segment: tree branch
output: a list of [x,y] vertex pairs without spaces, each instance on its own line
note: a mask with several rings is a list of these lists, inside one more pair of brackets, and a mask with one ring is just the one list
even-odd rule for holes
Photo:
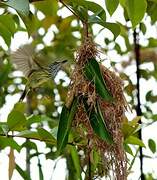
[[[139,32],[138,34],[136,29],[135,29],[133,34],[134,40],[134,51],[136,62],[136,70],[137,68],[136,72],[137,84],[136,83],[137,95],[137,103],[136,110],[137,116],[141,116],[142,114],[141,108],[140,93],[140,75],[141,77],[140,72],[140,52],[139,37]],[[140,154],[140,164],[141,176],[141,180],[145,180],[145,178],[143,170],[143,155],[142,148],[141,146],[139,150]],[[139,137],[142,141],[142,129],[140,129],[139,132]],[[142,124],[141,120],[140,119],[139,123]]]

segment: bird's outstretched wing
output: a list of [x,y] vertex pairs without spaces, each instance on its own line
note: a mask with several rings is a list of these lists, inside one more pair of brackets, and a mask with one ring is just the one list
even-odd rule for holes
[[11,54],[11,58],[13,63],[17,68],[18,70],[22,71],[25,77],[28,77],[32,70],[36,70],[38,67],[36,63],[35,63],[33,59],[34,53],[34,49],[31,44],[27,44],[22,46]]

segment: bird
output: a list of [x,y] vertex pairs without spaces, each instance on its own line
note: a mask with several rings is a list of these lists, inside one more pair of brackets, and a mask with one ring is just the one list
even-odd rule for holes
[[30,90],[35,88],[38,87],[49,79],[49,78],[54,79],[58,72],[62,69],[63,65],[68,61],[66,60],[60,61],[56,61],[48,64],[46,63],[45,62],[45,58],[44,61],[39,57],[35,51],[35,48],[30,44],[26,44],[21,46],[16,50],[17,51],[12,52],[10,57],[11,57],[12,62],[15,66],[17,70],[22,71],[27,80],[28,80],[25,88],[19,100],[19,102],[24,100],[24,99]]

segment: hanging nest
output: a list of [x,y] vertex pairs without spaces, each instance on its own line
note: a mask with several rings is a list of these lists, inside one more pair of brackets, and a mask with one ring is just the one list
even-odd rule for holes
[[[90,37],[89,37],[84,40],[84,42],[77,52],[76,61],[76,65],[71,77],[71,82],[68,93],[66,102],[66,106],[69,107],[72,103],[74,97],[79,97],[80,101],[72,124],[73,128],[82,138],[88,139],[88,143],[86,147],[85,155],[86,157],[83,164],[86,164],[88,158],[89,152],[91,155],[94,148],[98,152],[101,157],[101,168],[103,165],[103,169],[101,173],[99,172],[103,176],[109,177],[113,179],[120,180],[126,180],[127,178],[126,155],[124,151],[123,144],[123,135],[121,129],[124,117],[124,112],[127,106],[123,93],[123,84],[120,78],[113,72],[108,69],[102,65],[99,65],[100,70],[105,83],[108,90],[112,96],[115,102],[110,101],[110,102],[104,100],[97,92],[94,84],[90,81],[84,76],[84,68],[86,64],[91,58],[95,58],[98,56],[98,52],[96,46]],[[98,102],[103,118],[103,119],[107,129],[113,140],[111,144],[106,141],[102,140],[94,131],[92,127],[88,116],[85,110],[84,105],[82,99],[86,96],[86,102],[89,108],[96,107]],[[89,156],[92,158],[92,155]]]

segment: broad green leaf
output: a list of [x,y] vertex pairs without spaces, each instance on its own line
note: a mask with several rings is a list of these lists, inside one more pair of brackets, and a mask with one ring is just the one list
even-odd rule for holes
[[47,142],[51,142],[51,144],[54,143],[55,145],[56,141],[54,137],[53,137],[51,133],[50,133],[46,130],[42,128],[38,128],[37,130],[39,134],[39,135],[43,141]]
[[9,129],[7,122],[0,122],[0,132],[2,135],[5,134],[7,136]]
[[102,76],[98,62],[93,58],[94,59],[89,59],[89,60],[85,66],[84,71],[84,73],[87,79],[91,81],[91,82],[95,84],[96,90],[99,95],[105,100],[108,101],[113,101],[113,98],[107,88],[104,80]]
[[82,179],[81,174],[81,168],[79,167],[81,167],[79,158],[77,150],[75,146],[69,146],[70,152],[72,158],[76,173],[77,177],[78,180],[81,180]]
[[[3,68],[1,65],[0,78],[1,76],[0,81],[0,86],[3,86],[6,82],[8,80],[8,76],[12,68],[11,64],[9,63],[4,65],[3,63]],[[1,29],[0,30],[0,36],[1,34]],[[2,35],[7,35],[5,33]],[[0,26],[1,27],[1,23]]]
[[145,145],[142,140],[141,140],[138,138],[134,136],[128,136],[130,137],[126,138],[124,142],[127,144],[140,145],[138,146],[145,147]]
[[24,130],[26,127],[26,119],[23,113],[22,113],[18,111],[12,110],[10,114],[8,115],[7,122],[8,126],[10,131],[20,130]]
[[157,3],[157,0],[148,0],[148,1]]
[[4,40],[8,47],[10,46],[11,41],[11,37],[12,35],[10,31],[4,26],[2,22],[0,22],[0,36],[2,36]]
[[155,38],[150,38],[148,39],[149,41],[149,45],[148,43],[149,48],[157,47],[157,39]]
[[[115,40],[117,37],[120,33],[120,26],[118,24],[109,22],[106,22],[104,25],[104,27],[111,31],[113,33],[114,37]],[[102,25],[102,24],[101,23],[101,25]]]
[[41,121],[41,115],[32,115],[28,117],[27,122],[27,127],[29,127],[34,123],[40,123]]
[[21,147],[23,148],[24,147],[31,149],[33,149],[37,151],[37,147],[36,143],[33,142],[29,140],[27,140],[27,141],[23,143]]
[[71,126],[72,121],[74,118],[77,108],[77,98],[74,98],[73,102],[70,108],[67,108],[65,105],[63,106],[60,118],[58,130],[57,135],[57,148],[59,153],[64,149],[68,141],[68,138]]
[[151,117],[151,119],[154,119],[152,120],[157,121],[157,114],[153,114]]
[[57,140],[58,127],[57,125],[56,127],[52,128],[51,131],[52,136]]
[[126,152],[133,156],[133,153],[131,148],[128,144],[124,143],[124,148]]
[[13,8],[14,9],[19,13],[25,16],[27,16],[29,13],[29,0],[8,0],[5,2],[1,2],[1,3]]
[[14,110],[17,111],[22,112],[20,113],[25,113],[26,111],[26,103],[22,102],[19,102],[14,105]]
[[45,143],[54,144],[52,145],[56,144],[56,140],[55,139],[52,135],[52,134],[47,131],[46,130],[42,128],[38,128],[38,130],[37,128],[38,132],[30,130],[25,130],[17,134],[16,133],[16,137],[20,137],[27,138],[35,140],[44,141]]
[[[98,14],[97,15],[104,23],[106,20],[106,13],[104,9],[98,4],[94,2],[81,0],[71,0],[70,3],[71,1],[70,5],[76,9],[76,4],[78,9],[79,6],[83,8],[84,11],[86,11],[90,11],[94,13],[94,14]],[[82,12],[80,10],[79,12],[81,16],[85,18],[83,20],[87,21],[85,20],[87,20],[86,13],[84,12],[84,14],[83,16],[82,16]]]
[[147,30],[146,25],[144,23],[140,23],[140,28],[143,34],[145,35],[145,34]]
[[137,116],[134,118],[130,121],[129,120],[129,125],[134,126],[138,125],[138,123],[141,119],[141,116]]
[[16,134],[16,137],[20,137],[32,139],[39,140],[41,140],[41,136],[37,133],[39,132],[29,130],[25,130],[23,131],[19,132],[21,133]]
[[125,4],[126,0],[119,0],[119,4],[120,3],[122,7],[125,7]]
[[91,162],[93,166],[93,170],[95,171],[98,165],[99,162],[100,164],[100,160],[101,158],[99,154],[99,151],[95,150],[97,149],[92,149],[90,157],[91,157]]
[[105,121],[101,112],[101,110],[98,103],[96,103],[96,107],[91,110],[90,109],[90,105],[89,107],[86,101],[86,99],[83,100],[85,109],[90,121],[90,123],[95,133],[102,139],[108,143],[111,144],[113,143],[113,140],[110,134],[107,129],[105,122]]
[[30,11],[28,15],[29,16],[25,16],[21,14],[20,15],[20,16],[25,25],[29,36],[35,32],[38,26],[38,22],[39,23],[36,17],[37,16],[34,16]]
[[137,24],[141,23],[140,22],[143,18],[146,11],[147,5],[147,1],[145,0],[126,0],[126,7],[128,14],[129,17],[132,23],[132,27],[135,28]]
[[97,13],[97,16],[101,18],[100,19],[103,21],[106,21],[106,12],[105,11],[101,6],[94,2],[89,1],[85,1],[84,4],[86,8],[87,6],[88,10],[89,10],[93,12],[93,13]]
[[96,23],[99,24],[105,28],[106,28],[112,32],[114,36],[114,38],[115,40],[120,33],[120,26],[118,24],[109,22],[102,21],[100,18],[96,17],[95,13],[94,15],[90,16],[88,20],[88,23],[92,24]]
[[21,176],[24,180],[31,180],[30,176],[29,176],[28,172],[24,171],[17,163],[16,165],[16,169]]
[[0,136],[0,148],[3,149],[7,147],[12,147],[10,148],[15,149],[19,152],[20,152],[21,148],[16,142],[16,141],[12,139],[14,138],[5,137]]
[[58,5],[58,4],[57,0],[43,0],[45,1],[33,2],[33,5],[39,10],[45,14],[43,15],[49,16],[53,16],[57,15]]
[[15,32],[16,32],[16,28],[15,23],[11,15],[1,15],[0,18],[0,23],[3,24],[4,28],[5,26],[11,34],[13,37]]
[[148,141],[148,145],[150,149],[152,152],[153,153],[157,152],[156,151],[156,144],[154,140],[153,139],[149,139]]
[[146,97],[146,101],[154,103],[157,101],[157,95],[154,95],[152,91],[153,90],[151,90],[147,92]]
[[148,4],[147,8],[147,12],[148,14],[151,18],[151,24],[153,25],[157,20],[157,10],[156,12],[157,7],[157,3],[149,2],[148,2],[147,6]]
[[122,130],[124,138],[125,139],[131,135],[134,134],[134,133],[137,128],[133,127],[130,125],[128,124],[130,123],[123,123],[122,128]]
[[1,127],[1,123],[0,126],[0,133],[1,135],[4,134],[3,128]]
[[58,124],[56,120],[49,117],[45,115],[32,115],[28,117],[27,122],[27,126],[29,127],[34,123],[35,123],[50,122],[51,124],[51,129],[53,125],[54,127],[58,125],[56,124]]
[[119,2],[119,0],[105,0],[106,4],[106,7],[110,15],[112,16],[113,12],[114,13],[118,6]]

